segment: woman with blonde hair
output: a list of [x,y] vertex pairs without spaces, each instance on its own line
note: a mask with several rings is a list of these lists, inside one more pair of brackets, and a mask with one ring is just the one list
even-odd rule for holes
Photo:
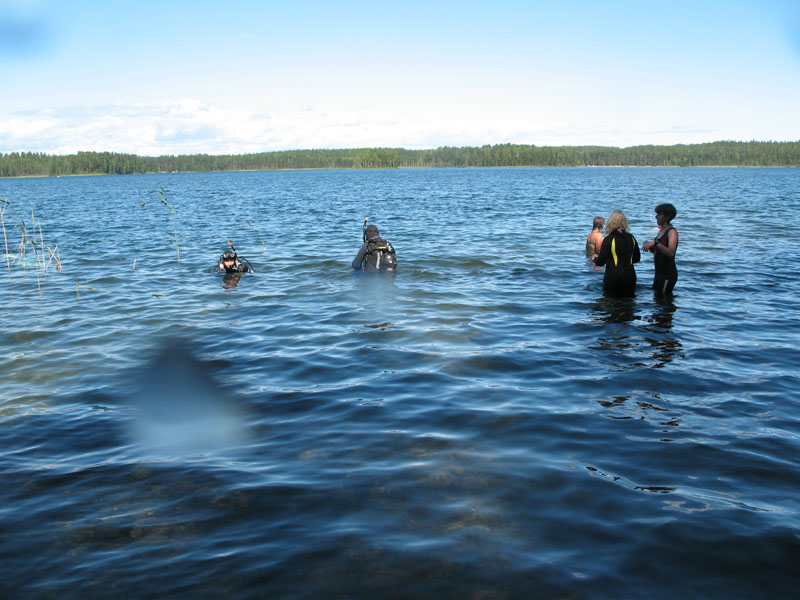
[[598,266],[606,265],[603,286],[606,294],[612,296],[631,296],[635,294],[636,276],[633,264],[640,261],[640,252],[638,244],[634,236],[630,232],[626,217],[620,210],[614,210],[606,222],[605,230],[606,234],[599,255],[591,261]]

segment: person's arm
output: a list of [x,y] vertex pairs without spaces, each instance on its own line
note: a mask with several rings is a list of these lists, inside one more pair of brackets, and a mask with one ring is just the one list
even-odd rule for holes
[[368,248],[368,244],[364,243],[360,249],[354,260],[352,261],[351,265],[353,269],[360,269],[362,261],[366,255]]
[[674,258],[678,244],[678,232],[672,227],[667,233],[667,244],[657,244],[653,247],[655,252],[660,252],[670,258]]
[[630,236],[633,242],[632,263],[640,262],[641,258],[640,250],[637,241],[633,235]]

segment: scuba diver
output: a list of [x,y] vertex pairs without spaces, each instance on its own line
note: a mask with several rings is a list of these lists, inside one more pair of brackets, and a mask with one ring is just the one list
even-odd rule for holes
[[397,266],[395,251],[390,242],[380,237],[378,227],[372,224],[367,226],[367,217],[364,221],[363,238],[363,243],[351,266],[357,270],[376,273],[380,272],[395,273]]
[[221,254],[218,262],[213,269],[214,273],[225,274],[255,272],[250,263],[246,259],[239,257],[232,243],[228,240],[228,244],[231,248],[226,250]]

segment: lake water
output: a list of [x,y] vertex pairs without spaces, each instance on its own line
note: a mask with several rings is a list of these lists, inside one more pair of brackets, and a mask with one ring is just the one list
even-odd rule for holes
[[[800,581],[800,332],[797,235],[800,230],[800,169],[581,168],[575,169],[407,170],[215,173],[0,180],[10,259],[21,259],[0,275],[0,596],[8,598],[441,598],[485,600],[527,598],[784,598],[795,594]],[[652,257],[644,253],[635,300],[610,300],[602,296],[602,271],[587,263],[583,249],[593,216],[623,209],[640,244],[654,235],[654,206],[665,201],[677,206],[679,280],[672,301],[656,301],[651,294]],[[394,244],[399,265],[395,281],[354,276],[349,265],[360,245],[365,215]],[[31,251],[18,258],[21,221],[62,258],[63,270],[38,271]],[[236,281],[207,273],[229,240],[257,269]],[[173,212],[159,200],[162,187]]]

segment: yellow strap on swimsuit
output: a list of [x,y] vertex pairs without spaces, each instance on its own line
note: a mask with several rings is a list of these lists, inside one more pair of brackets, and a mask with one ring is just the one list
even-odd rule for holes
[[[611,246],[611,254],[612,256],[614,261],[614,265],[617,266],[618,264],[618,258],[616,252],[615,243],[616,239],[612,239]],[[633,254],[631,254],[630,259],[631,264],[633,264]],[[634,239],[634,244],[635,242],[635,237]]]

